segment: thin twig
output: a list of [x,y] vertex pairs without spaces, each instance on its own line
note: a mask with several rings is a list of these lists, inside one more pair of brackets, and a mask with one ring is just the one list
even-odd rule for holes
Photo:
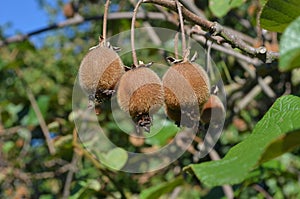
[[224,26],[223,28],[228,31],[232,33],[233,34],[234,34],[246,42],[253,45],[256,41],[256,39],[249,36],[250,35],[243,34],[243,33],[229,27]]
[[28,185],[31,185],[32,184],[30,176],[28,173],[26,173],[20,169],[15,167],[9,166],[0,166],[1,174],[5,176],[6,177],[5,179],[7,180],[7,176],[13,175],[14,178],[18,180],[20,180],[24,182]]
[[169,197],[169,199],[174,199],[178,198],[179,195],[182,190],[182,187],[176,187],[172,192]]
[[33,109],[36,115],[40,126],[44,135],[49,152],[53,156],[56,152],[54,145],[50,136],[50,134],[44,118],[39,107],[30,87],[27,84],[23,77],[21,70],[16,70],[16,73],[21,81],[26,91],[26,93]]
[[132,18],[131,29],[131,42],[132,54],[133,64],[136,66],[138,66],[138,62],[135,48],[134,37],[135,24],[137,12],[139,7],[143,1],[144,0],[139,0],[134,9]]
[[[252,90],[237,103],[236,107],[234,107],[234,112],[236,113],[238,112],[248,105],[262,90],[262,87],[259,85],[255,85]],[[270,84],[272,81],[272,77],[268,76],[263,79],[263,80],[266,85]]]
[[[252,64],[256,66],[260,66],[262,63],[263,62],[256,58],[252,58],[248,56],[242,54],[233,50],[233,49],[225,47],[221,45],[219,45],[215,43],[212,44],[212,49],[222,52],[235,57],[238,59],[240,59],[248,63]],[[193,39],[194,39],[202,43],[202,44],[206,44],[204,43],[208,40],[203,36],[197,35],[193,35]]]
[[76,170],[76,165],[78,161],[80,156],[76,153],[74,152],[70,166],[71,166],[71,167],[67,175],[65,185],[64,184],[63,197],[61,198],[65,199],[69,198],[70,192],[71,184],[73,177],[74,174]]
[[178,0],[175,0],[176,4],[179,17],[181,31],[182,45],[182,55],[185,56],[186,50],[186,45],[185,34],[184,25],[182,13],[182,7],[181,9],[182,5],[181,5]]
[[193,12],[200,17],[205,18],[206,18],[205,15],[206,14],[195,5],[195,1],[181,1],[185,6]]
[[[198,16],[202,18],[207,19],[203,11],[201,10],[196,6],[194,1],[181,1],[186,7]],[[239,37],[243,40],[250,44],[256,43],[254,42],[257,41],[253,38],[240,32],[233,29],[229,27],[223,26],[223,28],[231,32]]]
[[250,75],[251,79],[257,79],[258,84],[259,84],[266,95],[270,98],[274,99],[276,96],[275,92],[272,89],[269,85],[264,82],[262,77],[260,76],[257,77],[257,75],[254,67],[249,67],[249,65],[243,61],[242,60],[238,60],[238,62],[249,75]]
[[215,76],[212,68],[211,61],[211,50],[213,43],[214,42],[209,41],[211,42],[207,41],[207,46],[206,61],[206,71],[209,76],[210,80],[211,81],[215,81]]
[[[233,47],[239,48],[241,50],[252,56],[258,57],[261,61],[269,63],[279,58],[279,53],[275,52],[268,51],[264,48],[255,48],[245,43],[242,39],[247,40],[235,31],[233,31],[216,23],[209,21],[198,16],[194,14],[188,10],[184,7],[182,7],[182,13],[185,19],[199,25],[204,29],[209,30],[213,33],[220,36],[225,40]],[[101,16],[95,16],[88,18],[84,18],[79,15],[75,15],[75,17],[59,23],[51,25],[45,28],[39,29],[30,33],[22,35],[18,35],[10,37],[3,41],[0,41],[0,47],[9,43],[23,41],[34,35],[47,31],[72,25],[76,25],[84,22],[94,20],[98,20],[104,18]],[[147,19],[155,19],[166,20],[174,24],[174,17],[170,16],[166,17],[165,13],[157,13],[147,12],[147,15],[143,13],[138,13],[136,18]],[[158,5],[169,8],[175,11],[177,10],[176,3],[172,1],[162,0],[143,0],[143,3],[154,3],[156,7]],[[110,13],[107,18],[111,20],[115,19],[126,18],[128,19],[132,17],[132,13],[128,12],[122,12],[118,13]],[[253,43],[252,39],[248,43]]]
[[71,169],[73,169],[70,167],[72,167],[71,163],[67,163],[69,164],[66,164],[54,171],[49,171],[38,173],[36,173],[30,174],[33,179],[37,179],[37,180],[50,178],[54,178],[54,177],[62,174],[65,173]]
[[251,79],[255,79],[256,78],[256,74],[255,67],[249,67],[249,63],[246,62],[242,60],[238,59],[237,61],[242,68],[248,73]]
[[[67,26],[78,25],[85,22],[96,20],[101,20],[103,19],[103,15],[101,15],[89,17],[84,18],[79,15],[77,15],[73,18],[71,18],[61,22],[49,25],[49,26],[32,31],[26,34],[22,34],[9,37],[2,41],[0,39],[0,47],[11,43],[24,41],[35,35],[52,30],[67,27]],[[171,18],[167,18],[163,13],[157,12],[147,12],[147,14],[140,12],[142,13],[137,13],[137,18],[140,19],[145,19],[164,20],[171,21]],[[110,20],[128,19],[132,19],[132,12],[117,12],[115,13],[109,13],[107,19]]]
[[13,126],[15,127],[11,127],[6,129],[0,129],[0,136],[7,136],[17,133],[19,129],[24,128],[21,126]]
[[[154,29],[148,21],[144,21],[143,24],[144,27],[146,27],[146,31],[147,31],[150,38],[154,44],[159,46],[159,44],[160,46],[162,42],[157,34]],[[140,13],[145,13],[145,10],[144,9],[140,7]],[[133,5],[135,5],[135,0],[130,0],[130,3]],[[146,14],[147,16],[147,13]]]
[[266,199],[273,199],[273,198],[264,188],[257,184],[255,184],[251,187],[254,187],[252,188],[259,192],[263,194]]
[[[207,30],[213,35],[218,35],[224,38],[233,48],[237,48],[241,50],[249,55],[257,57],[264,62],[269,63],[279,58],[279,53],[275,52],[268,51],[263,47],[255,48],[247,44],[241,39],[235,35],[230,31],[219,24],[219,23],[210,21],[200,17],[190,11],[184,7],[182,7],[182,13],[185,18],[186,19],[200,26],[206,30]],[[160,5],[166,7],[175,11],[177,10],[176,2],[171,1],[167,0],[144,0],[143,3],[151,3]]]
[[260,75],[257,79],[258,82],[265,94],[270,98],[274,99],[276,98],[276,94],[275,93],[269,85],[265,82],[261,76]]
[[[182,13],[183,15],[186,19],[199,25],[207,30],[209,30],[214,24],[214,23],[200,17],[190,11],[184,7],[182,7]],[[168,0],[143,0],[143,3],[151,3],[163,6],[164,7],[166,7],[176,12],[177,12],[177,9],[176,2]]]
[[178,38],[179,36],[178,31],[175,35],[174,40],[174,47],[175,59],[178,59]]
[[107,0],[105,4],[105,6],[103,18],[103,29],[102,31],[103,35],[103,39],[104,45],[106,44],[106,40],[107,26],[107,19],[109,7],[110,1],[111,0]]
[[174,24],[177,24],[178,22],[176,17],[167,11],[166,11],[165,7],[163,7],[159,5],[156,4],[154,5],[158,10],[159,11],[163,14],[165,15],[167,21],[168,21]]

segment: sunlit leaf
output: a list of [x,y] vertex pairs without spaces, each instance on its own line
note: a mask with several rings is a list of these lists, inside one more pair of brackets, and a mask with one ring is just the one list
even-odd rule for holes
[[18,113],[22,110],[23,106],[22,104],[15,105],[15,104],[10,103],[8,104],[6,106],[6,104],[2,107],[6,107],[5,108],[4,110],[8,112],[9,116],[9,118],[5,121],[5,125],[8,126],[9,126],[16,122],[18,118]]
[[92,189],[96,191],[100,190],[101,186],[99,182],[100,181],[98,181],[94,179],[89,179],[85,182],[86,181],[81,181],[79,184],[84,187],[90,189]]
[[104,163],[104,164],[113,169],[119,170],[120,169],[125,165],[128,158],[128,154],[127,153],[124,149],[120,148],[115,148],[111,150],[104,156],[103,157],[101,161],[105,162]]
[[15,145],[13,141],[8,141],[4,143],[2,147],[2,149],[3,153],[7,153],[12,149],[13,149]]
[[273,142],[273,140],[289,132],[300,128],[299,117],[300,119],[300,99],[298,96],[284,96],[278,99],[260,121],[256,125],[251,135],[243,141],[232,148],[229,151],[223,159],[216,161],[207,162],[198,164],[193,164],[185,168],[185,170],[192,172],[196,175],[196,177],[204,183],[211,186],[216,186],[226,184],[235,184],[242,181],[247,177],[248,173],[256,167],[260,158],[269,144]]
[[281,39],[280,44],[280,51],[279,68],[280,70],[285,71],[290,70],[294,68],[300,67],[300,39],[299,35],[300,31],[300,17],[299,17],[289,25],[284,32]]
[[232,8],[235,8],[243,4],[244,2],[244,0],[210,0],[209,3],[209,7],[211,11],[212,11],[214,15],[218,17],[222,17],[228,13]]
[[262,12],[260,16],[260,23],[262,28],[272,31],[279,32],[283,32],[286,27],[294,20],[300,15],[300,5],[299,0],[268,0],[268,1],[263,8]]
[[99,191],[101,187],[101,183],[100,185],[99,181],[93,179],[89,179],[86,181],[79,181],[79,184],[81,187],[75,194],[69,197],[71,199],[87,199],[91,198],[93,194],[95,191]]
[[178,127],[177,127],[173,124],[169,123],[169,124],[163,127],[158,133],[151,137],[149,137],[144,141],[148,144],[153,145],[163,146],[167,143],[168,139],[173,138],[171,137],[175,136],[178,131]]
[[142,199],[156,199],[163,195],[164,194],[170,192],[175,188],[180,185],[184,182],[182,178],[180,177],[178,178],[177,178],[167,182],[159,184],[150,188],[146,189],[141,192],[140,197]]
[[272,142],[270,143],[262,155],[260,161],[260,163],[270,160],[274,158],[292,150],[300,146],[300,129],[293,131],[283,135],[277,138]]

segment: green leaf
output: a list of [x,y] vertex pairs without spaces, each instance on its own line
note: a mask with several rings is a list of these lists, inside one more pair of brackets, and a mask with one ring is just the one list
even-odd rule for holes
[[46,195],[42,195],[38,198],[43,199],[53,199],[53,196],[49,194],[44,194]]
[[300,129],[293,131],[281,136],[277,138],[272,142],[271,142],[262,155],[260,161],[260,163],[262,163],[277,157],[287,152],[289,152],[296,148],[300,146]]
[[170,122],[165,126],[157,133],[151,137],[148,137],[145,141],[147,144],[152,145],[164,146],[171,137],[175,136],[178,131],[178,127],[172,123]]
[[113,169],[119,170],[125,165],[128,158],[128,154],[127,153],[124,149],[120,148],[115,148],[111,150],[107,153],[107,154],[102,157],[104,158],[101,158],[101,162],[102,160],[104,164]]
[[75,194],[69,197],[71,199],[87,199],[91,198],[91,197],[95,191],[99,191],[101,187],[101,185],[97,180],[93,179],[89,179],[86,181],[79,181],[79,184],[81,187]]
[[222,17],[226,15],[232,8],[238,7],[244,3],[244,0],[210,0],[209,3],[209,7],[213,14],[218,17]]
[[299,0],[268,0],[268,1],[263,8],[262,12],[260,16],[260,23],[262,28],[272,31],[279,32],[283,32],[288,25],[300,15],[300,5]]
[[4,143],[2,147],[3,154],[4,153],[9,153],[9,151],[15,147],[15,145],[13,141],[8,141]]
[[267,2],[267,0],[261,0],[259,1],[261,6],[264,6]]
[[100,182],[94,179],[87,179],[87,181],[80,181],[79,184],[84,187],[88,189],[93,189],[91,190],[99,191],[101,187],[101,184],[99,183]]
[[182,178],[183,177],[179,177],[175,179],[174,179],[171,181],[163,183],[160,184],[144,190],[141,192],[140,197],[142,199],[154,199],[158,198],[164,194],[170,192],[175,188],[180,185],[184,182]]
[[292,22],[284,32],[281,38],[280,45],[280,51],[279,68],[281,71],[285,71],[290,70],[294,68],[300,67],[300,39],[299,35],[300,29],[300,17],[299,17],[294,21]]
[[199,180],[210,186],[216,186],[226,184],[235,184],[241,182],[247,177],[248,173],[256,167],[259,162],[260,158],[269,144],[275,139],[286,133],[300,128],[299,118],[300,118],[300,97],[289,95],[291,96],[284,96],[276,100],[276,101],[270,109],[257,124],[249,137],[229,150],[225,157],[221,160],[189,165],[185,170],[193,172]]
[[5,122],[5,126],[10,126],[14,124],[18,119],[18,113],[22,110],[23,106],[22,104],[15,105],[11,103],[10,103],[6,105],[2,105],[1,103],[2,108],[3,106],[5,110],[9,113],[9,117],[8,118]]

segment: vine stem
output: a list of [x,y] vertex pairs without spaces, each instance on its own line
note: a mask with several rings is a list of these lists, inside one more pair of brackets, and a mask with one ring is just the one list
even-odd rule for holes
[[132,18],[131,29],[131,42],[132,54],[133,64],[136,66],[138,66],[138,62],[135,48],[134,35],[135,37],[134,33],[136,17],[138,9],[143,1],[144,0],[139,0],[134,9]]
[[[230,31],[226,29],[221,25],[219,23],[210,21],[200,17],[190,11],[184,7],[182,7],[182,13],[185,18],[186,19],[200,26],[206,30],[208,30],[211,35],[216,36],[216,35],[220,36],[228,43],[234,48],[237,48],[241,50],[245,53],[249,55],[254,56],[266,63],[270,63],[275,60],[279,59],[279,53],[277,52],[267,51],[266,48],[262,47],[256,48],[247,44],[240,38]],[[168,0],[143,0],[143,3],[150,3],[166,7],[174,11],[178,11],[177,10],[176,2]]]
[[51,138],[50,133],[45,120],[42,113],[40,109],[33,93],[30,87],[24,78],[24,76],[21,70],[20,69],[16,69],[15,71],[21,82],[26,91],[26,93],[33,109],[35,113],[42,131],[44,135],[47,146],[50,154],[53,155],[56,153],[56,150],[53,142]]
[[175,59],[178,59],[178,31],[175,35],[174,40],[174,50],[175,52],[174,51],[175,55]]
[[185,56],[186,50],[186,44],[185,35],[184,24],[183,19],[181,6],[182,6],[178,0],[175,0],[176,4],[179,17],[181,31],[182,43],[182,55]]
[[110,0],[107,0],[105,4],[105,6],[103,18],[103,29],[102,31],[103,35],[103,39],[104,45],[106,44],[106,40],[107,26],[107,22],[108,12],[109,8]]

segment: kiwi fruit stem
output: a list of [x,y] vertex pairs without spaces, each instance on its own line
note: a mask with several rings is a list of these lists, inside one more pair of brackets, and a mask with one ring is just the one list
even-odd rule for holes
[[138,62],[135,48],[135,44],[134,39],[135,33],[134,31],[135,27],[136,17],[138,9],[143,1],[144,0],[139,0],[136,5],[134,9],[132,18],[131,27],[131,46],[132,52],[133,64],[136,66],[138,66]]
[[103,42],[105,46],[106,44],[106,40],[107,24],[107,17],[109,8],[110,0],[106,0],[104,12],[103,21]]
[[185,36],[184,25],[182,13],[182,4],[177,0],[175,0],[175,1],[177,8],[178,13],[180,22],[181,33],[182,41],[182,54],[185,54],[186,48],[186,43]]

